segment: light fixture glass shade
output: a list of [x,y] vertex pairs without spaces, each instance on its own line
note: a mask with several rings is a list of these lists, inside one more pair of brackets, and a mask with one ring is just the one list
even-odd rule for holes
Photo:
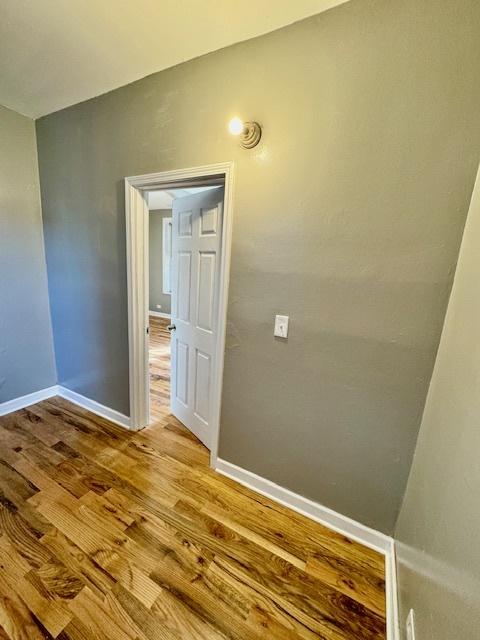
[[242,134],[244,131],[245,127],[243,122],[240,118],[236,117],[235,117],[230,120],[230,121],[228,126],[229,132],[233,135],[237,136]]

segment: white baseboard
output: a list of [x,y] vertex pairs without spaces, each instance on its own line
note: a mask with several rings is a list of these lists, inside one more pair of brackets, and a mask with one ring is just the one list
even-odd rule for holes
[[171,320],[171,315],[165,313],[153,311],[149,311],[149,315],[155,317],[163,318]]
[[50,387],[1,403],[0,404],[0,416],[2,416],[24,408],[52,397],[58,394],[58,386],[55,385]]
[[59,386],[57,395],[75,404],[115,423],[125,428],[130,429],[131,427],[131,421],[129,417],[115,410],[105,406],[84,396],[64,387]]
[[260,493],[298,512],[383,554],[390,552],[392,539],[384,534],[368,527],[311,500],[293,492],[253,473],[224,460],[217,458],[215,470]]
[[125,428],[131,429],[131,422],[130,417],[124,415],[97,402],[59,385],[53,386],[0,404],[0,416],[6,415],[55,396],[59,396],[117,424]]
[[387,640],[399,640],[398,627],[397,589],[394,542],[392,538],[360,523],[331,509],[293,492],[249,471],[217,457],[214,467],[216,471],[265,496],[319,523],[385,555],[387,618]]

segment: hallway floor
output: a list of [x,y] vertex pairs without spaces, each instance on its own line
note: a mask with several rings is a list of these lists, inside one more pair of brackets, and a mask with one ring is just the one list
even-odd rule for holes
[[150,414],[153,423],[164,418],[170,414],[170,335],[167,329],[170,320],[151,316],[149,318],[149,357],[150,379]]
[[221,640],[299,639],[352,640],[385,639],[384,561],[380,555],[229,480],[209,469],[208,451],[172,415],[139,433],[129,432],[62,399],[54,398],[0,418],[0,639],[25,640],[56,638],[63,640]]

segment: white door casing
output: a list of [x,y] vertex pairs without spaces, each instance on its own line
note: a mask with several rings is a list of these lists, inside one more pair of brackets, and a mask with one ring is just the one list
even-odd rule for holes
[[174,200],[172,212],[172,250],[173,268],[172,305],[172,324],[176,328],[172,331],[171,386],[171,409],[173,414],[207,446],[211,449],[214,376],[217,360],[218,328],[218,308],[221,256],[224,188],[220,187]]
[[149,374],[148,351],[148,283],[148,206],[143,195],[146,191],[218,184],[225,185],[219,294],[218,306],[217,359],[214,376],[213,406],[210,464],[212,468],[216,468],[220,423],[228,296],[233,222],[234,162],[227,162],[126,177],[125,184],[126,239],[127,251],[128,318],[129,336],[129,384],[131,429],[138,430],[149,425]]

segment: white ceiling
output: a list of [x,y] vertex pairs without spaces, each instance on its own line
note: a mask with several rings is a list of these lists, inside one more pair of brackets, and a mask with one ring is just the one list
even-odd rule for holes
[[217,186],[206,186],[202,187],[178,188],[177,189],[152,191],[148,192],[148,197],[147,201],[149,210],[172,209],[172,204],[174,199],[217,188],[220,188]]
[[348,0],[218,0],[138,0],[134,2],[123,0],[0,0],[0,104],[32,117],[38,117],[101,94],[160,70],[234,43],[262,34],[340,4]]

